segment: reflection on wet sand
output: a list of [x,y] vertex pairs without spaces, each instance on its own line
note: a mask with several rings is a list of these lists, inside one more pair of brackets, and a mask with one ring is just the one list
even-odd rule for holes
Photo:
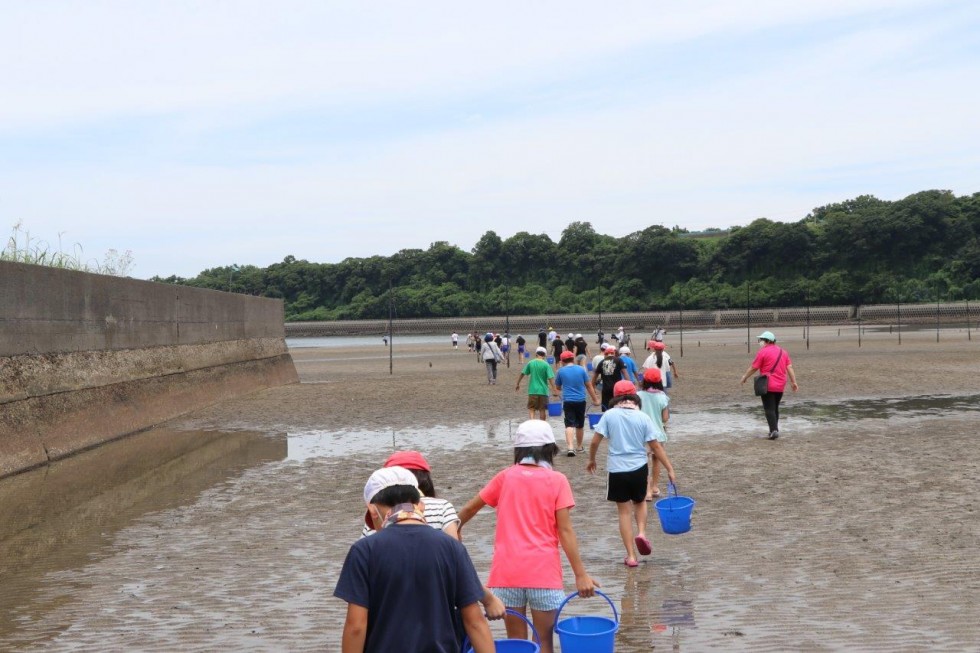
[[12,610],[27,607],[49,573],[98,560],[101,550],[111,542],[112,535],[141,515],[190,503],[198,493],[261,463],[283,459],[286,454],[286,439],[255,432],[175,431],[159,428],[130,437],[0,482],[0,588],[0,638],[15,629]]

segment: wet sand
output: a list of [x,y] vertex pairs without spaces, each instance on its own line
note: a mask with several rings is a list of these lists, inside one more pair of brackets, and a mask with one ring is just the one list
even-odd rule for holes
[[[586,458],[560,458],[555,466],[571,480],[577,503],[573,516],[587,567],[622,612],[617,651],[674,650],[975,650],[980,640],[980,522],[973,502],[980,488],[979,340],[967,341],[965,331],[946,331],[937,345],[934,332],[904,333],[901,348],[888,332],[867,332],[859,349],[855,332],[814,327],[808,352],[799,329],[779,334],[793,359],[802,390],[784,397],[780,440],[769,442],[759,402],[738,380],[750,360],[743,331],[685,334],[683,358],[673,333],[667,336],[681,376],[672,394],[671,453],[682,493],[697,499],[692,532],[677,537],[662,534],[652,511],[649,530],[655,551],[633,570],[624,568],[613,507],[603,500],[603,478],[584,473]],[[501,369],[498,385],[489,387],[473,354],[452,351],[446,346],[416,345],[397,349],[392,376],[385,347],[292,350],[303,384],[269,390],[197,412],[167,425],[172,431],[261,433],[287,444],[283,460],[261,461],[204,489],[193,483],[172,507],[153,509],[106,534],[82,564],[76,556],[59,568],[19,553],[39,570],[35,582],[19,585],[7,619],[0,622],[0,649],[93,651],[338,650],[345,604],[330,597],[344,556],[359,529],[363,480],[394,448],[421,448],[429,458],[439,494],[460,506],[510,460],[509,434],[526,415],[523,392],[513,392],[519,366]],[[493,513],[487,508],[465,530],[465,543],[484,577],[492,554]],[[580,612],[609,614],[605,604],[573,600]],[[156,433],[134,436],[152,441]]]

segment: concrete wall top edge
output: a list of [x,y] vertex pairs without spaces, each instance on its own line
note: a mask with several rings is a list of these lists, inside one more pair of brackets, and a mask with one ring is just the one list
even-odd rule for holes
[[0,262],[0,357],[24,354],[134,348],[284,336],[283,305],[281,300],[19,263]]

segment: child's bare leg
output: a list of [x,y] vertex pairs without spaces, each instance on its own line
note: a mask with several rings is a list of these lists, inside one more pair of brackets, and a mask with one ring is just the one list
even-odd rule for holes
[[645,501],[644,501],[633,504],[633,509],[638,531],[637,536],[645,536],[645,532],[647,520],[647,506]]
[[[565,436],[568,450],[573,450],[573,436],[575,432],[575,427],[565,427]],[[578,441],[581,443],[581,436]]]
[[533,625],[537,631],[541,641],[540,649],[541,653],[553,653],[553,632],[557,610],[541,611],[532,609],[531,612]]
[[636,560],[636,555],[634,551],[631,502],[617,502],[618,517],[620,534],[626,551],[626,558],[630,560]]
[[655,457],[651,455],[648,456],[651,472],[648,478],[647,497],[648,501],[658,495],[658,489],[660,473],[659,463]]
[[[526,622],[520,618],[510,614],[505,614],[504,618],[507,637],[510,639],[527,639],[528,635],[527,626]],[[507,606],[507,610],[513,610],[523,615],[526,615],[526,606],[517,607]]]
[[576,442],[579,449],[583,448],[584,436],[584,428],[576,428],[575,432],[576,434]]

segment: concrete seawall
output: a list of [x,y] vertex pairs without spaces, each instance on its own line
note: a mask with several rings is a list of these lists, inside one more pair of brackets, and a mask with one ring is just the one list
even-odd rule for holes
[[184,413],[240,394],[299,381],[284,341],[283,303],[276,300],[0,261],[0,477],[22,471],[160,423]]

